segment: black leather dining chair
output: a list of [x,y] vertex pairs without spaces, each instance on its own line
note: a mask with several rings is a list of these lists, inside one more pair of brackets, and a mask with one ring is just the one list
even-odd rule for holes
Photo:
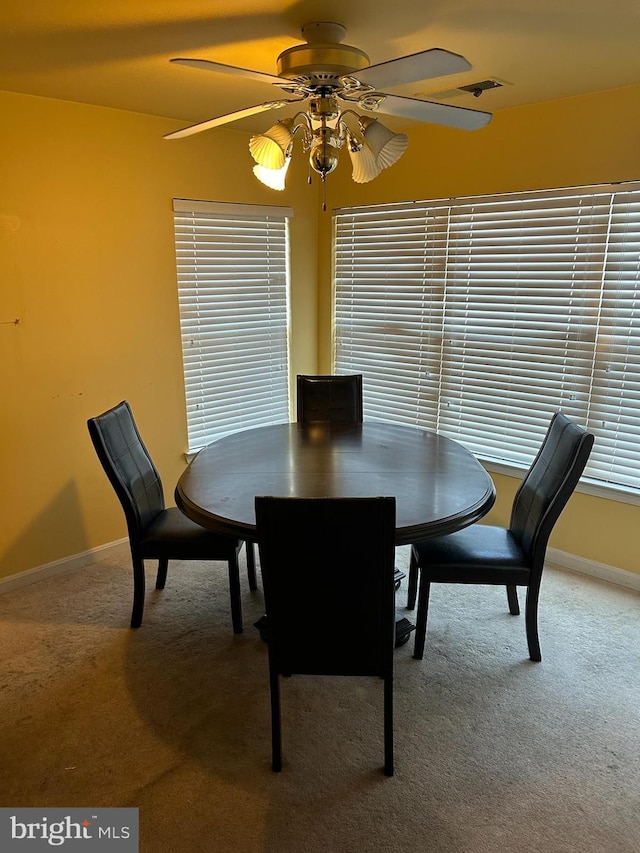
[[[158,560],[156,589],[164,589],[169,560],[198,560],[227,561],[228,567],[233,629],[238,634],[243,630],[238,559],[238,554],[242,546],[241,540],[213,533],[188,519],[177,507],[166,508],[161,479],[137,429],[129,403],[124,401],[109,410],[88,420],[89,433],[99,459],[121,503],[126,519],[133,566],[134,591],[131,628],[139,628],[142,622],[145,600],[145,560]],[[256,589],[255,570],[248,560],[249,585],[251,589]]]
[[336,421],[361,423],[363,419],[363,398],[362,375],[308,375],[298,374],[297,379],[297,422],[306,423]]
[[[256,518],[268,627],[268,646],[272,725],[272,769],[280,772],[282,765],[281,711],[279,677],[301,674],[381,677],[384,685],[384,772],[393,776],[393,655],[395,638],[394,573],[395,498],[295,498],[258,496],[255,500]],[[335,576],[340,576],[340,591],[336,592]]]
[[593,446],[594,437],[558,411],[552,419],[542,445],[515,496],[508,528],[477,523],[458,532],[417,543],[412,546],[409,574],[408,608],[413,610],[419,573],[418,609],[414,651],[414,658],[422,659],[424,650],[431,582],[506,585],[509,610],[512,615],[520,614],[517,586],[527,587],[525,623],[530,660],[541,661],[541,655],[538,632],[538,600],[548,539],[557,520],[579,481]]

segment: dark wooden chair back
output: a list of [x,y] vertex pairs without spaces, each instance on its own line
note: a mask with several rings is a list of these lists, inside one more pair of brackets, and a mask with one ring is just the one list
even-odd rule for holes
[[531,571],[542,571],[548,539],[556,522],[578,483],[589,457],[594,441],[594,436],[569,419],[560,411],[553,416],[542,444],[514,499],[509,529],[520,543]]
[[125,514],[130,539],[137,540],[143,531],[165,508],[165,503],[161,479],[138,431],[129,403],[124,401],[102,414],[88,420],[88,430],[98,457],[119,499]]
[[363,407],[362,374],[354,375],[297,375],[297,422],[307,423],[335,421],[363,423]]

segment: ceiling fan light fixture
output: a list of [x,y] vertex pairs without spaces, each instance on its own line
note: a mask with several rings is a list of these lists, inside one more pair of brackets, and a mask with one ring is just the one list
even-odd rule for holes
[[263,134],[255,135],[250,138],[249,145],[250,153],[258,165],[270,170],[275,170],[283,167],[287,154],[292,142],[291,121],[287,120],[278,123],[269,129]]
[[393,132],[375,119],[364,117],[361,121],[364,139],[373,152],[376,162],[380,169],[387,168],[396,163],[405,152],[408,142],[407,134]]
[[380,174],[381,168],[376,162],[376,158],[372,150],[365,141],[361,141],[350,135],[347,148],[353,168],[352,173],[352,178],[355,183],[366,183],[372,180]]
[[274,190],[281,191],[285,190],[285,183],[286,175],[291,159],[291,154],[285,158],[283,167],[274,169],[265,167],[259,164],[253,166],[253,172],[257,179],[261,181],[266,186]]

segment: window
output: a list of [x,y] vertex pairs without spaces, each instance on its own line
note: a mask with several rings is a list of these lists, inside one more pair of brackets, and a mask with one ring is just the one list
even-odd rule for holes
[[288,377],[288,218],[293,214],[289,208],[273,208],[175,199],[174,218],[181,330],[187,411],[189,452],[194,451],[229,432],[289,420]]
[[585,475],[593,482],[625,489],[640,489],[640,184],[627,184],[339,210],[334,217],[335,371],[363,373],[365,417],[405,422],[440,431],[461,442],[484,460],[522,466],[530,464],[554,411],[560,409],[596,434],[596,443]]

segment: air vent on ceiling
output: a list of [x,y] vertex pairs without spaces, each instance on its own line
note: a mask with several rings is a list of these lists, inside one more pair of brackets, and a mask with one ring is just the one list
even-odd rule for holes
[[489,78],[484,80],[473,83],[460,87],[436,92],[430,91],[423,91],[416,94],[416,96],[427,100],[433,99],[450,101],[450,100],[468,97],[470,94],[478,97],[486,91],[512,85],[508,82],[497,78]]
[[476,97],[479,97],[485,91],[503,86],[502,83],[494,79],[489,79],[469,84],[464,86],[458,87],[459,91],[470,93]]

